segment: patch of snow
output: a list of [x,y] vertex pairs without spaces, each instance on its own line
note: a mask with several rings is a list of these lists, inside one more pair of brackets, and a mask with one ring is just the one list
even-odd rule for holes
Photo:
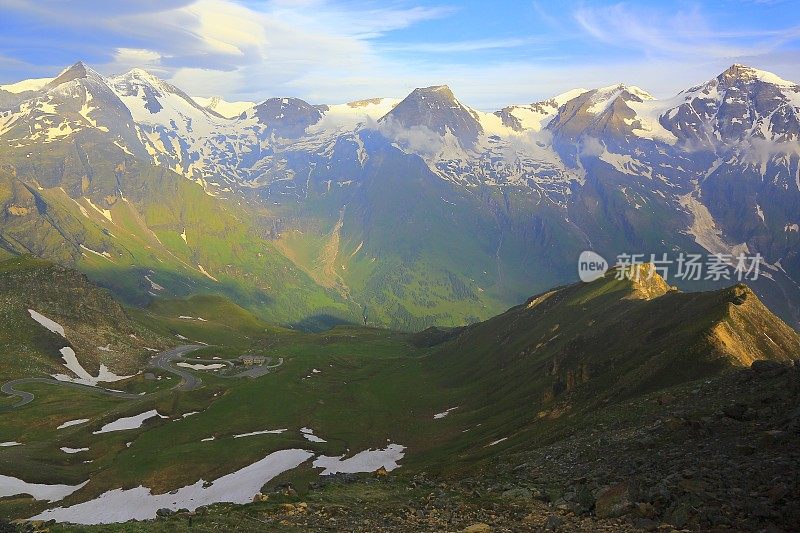
[[234,435],[234,438],[240,438],[260,435],[269,434],[281,434],[288,430],[286,429],[276,429],[274,430],[268,430],[256,431],[247,433],[239,434]]
[[83,250],[93,254],[104,258],[112,261],[112,257],[110,253],[106,251],[100,252],[90,248],[80,243],[79,247]]
[[50,502],[59,501],[75,492],[87,484],[88,481],[75,486],[52,484],[54,485],[29,483],[17,478],[9,476],[0,475],[0,497],[12,496],[19,494],[29,494],[37,500],[46,500]]
[[144,279],[150,283],[151,287],[152,290],[163,291],[164,287],[156,283],[147,275],[144,276]]
[[191,369],[196,370],[214,370],[224,368],[227,366],[224,364],[194,364],[183,362],[178,362],[177,366]]
[[436,419],[441,419],[447,417],[453,410],[458,409],[458,405],[454,407],[448,408],[448,409],[442,412],[435,414],[433,418]]
[[316,468],[322,468],[325,470],[319,475],[329,475],[341,472],[346,473],[373,472],[383,467],[389,472],[399,467],[397,461],[401,460],[404,456],[404,446],[396,444],[391,444],[384,449],[372,450],[366,450],[358,453],[352,457],[345,459],[343,455],[337,457],[321,456],[314,461],[312,466]]
[[518,120],[523,129],[530,130],[537,132],[542,130],[553,118],[558,112],[559,108],[567,102],[587,92],[587,89],[577,88],[558,95],[548,100],[529,105],[515,105],[508,108],[509,113]]
[[100,430],[93,432],[93,434],[102,434],[112,432],[136,429],[140,428],[146,420],[157,417],[164,419],[169,417],[160,415],[155,409],[130,417],[123,417],[104,425]]
[[739,253],[749,253],[746,243],[731,246],[724,241],[722,237],[722,231],[718,228],[714,219],[707,207],[703,204],[692,193],[688,193],[678,198],[679,203],[689,212],[693,219],[689,228],[686,229],[687,233],[693,236],[698,244],[712,254],[728,254],[736,257]]
[[228,102],[217,96],[207,98],[203,97],[192,97],[193,100],[202,107],[209,109],[226,118],[232,119],[238,117],[248,109],[255,106],[257,103],[246,101],[240,101]]
[[207,438],[201,439],[201,442],[207,442],[214,441],[216,437],[212,436]]
[[639,137],[653,140],[662,141],[669,144],[676,144],[677,138],[673,133],[662,126],[660,122],[660,116],[664,114],[666,108],[671,104],[671,100],[667,102],[653,100],[643,99],[642,103],[631,100],[625,103],[635,112],[635,120],[639,122],[639,128],[632,129],[632,132]]
[[6,442],[0,442],[0,447],[11,447],[18,446],[22,445],[22,443],[14,441],[10,441]]
[[312,429],[303,426],[300,430],[304,438],[311,442],[319,443],[323,443],[327,442],[327,441],[315,435]]
[[79,448],[61,447],[60,450],[65,453],[70,454],[74,454],[87,451],[90,449],[88,448]]
[[56,428],[58,430],[77,425],[83,424],[90,421],[90,419],[78,419],[74,420],[66,421]]
[[101,382],[113,382],[129,378],[130,376],[120,376],[113,373],[103,364],[101,363],[97,377],[90,375],[80,363],[74,351],[71,347],[63,347],[60,351],[65,362],[64,366],[73,373],[77,378],[62,374],[56,374],[52,376],[57,380],[83,384],[90,386],[95,386]]
[[37,91],[41,89],[55,78],[32,78],[9,84],[0,85],[0,89],[12,93],[17,94],[28,91]]
[[104,209],[97,206],[88,198],[84,196],[84,199],[89,205],[91,207],[109,221],[113,223],[112,216],[110,210]]
[[63,326],[50,319],[39,313],[31,309],[27,309],[33,319],[41,325],[50,331],[58,334],[65,338],[65,334]]
[[153,494],[152,490],[141,486],[133,489],[117,489],[105,492],[95,499],[68,507],[60,507],[47,510],[32,518],[38,520],[53,520],[87,525],[92,524],[105,524],[125,522],[129,520],[143,520],[155,518],[157,509],[166,508],[175,510],[183,508],[193,511],[199,507],[217,503],[226,502],[239,504],[250,503],[253,497],[265,483],[283,473],[299,466],[314,455],[310,452],[298,449],[289,449],[274,452],[257,462],[232,473],[219,478],[206,487],[202,479],[191,485],[163,494]]

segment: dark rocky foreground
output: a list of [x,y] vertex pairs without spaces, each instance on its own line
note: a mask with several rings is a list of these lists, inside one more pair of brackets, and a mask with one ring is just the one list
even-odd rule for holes
[[[597,417],[600,422],[572,428],[570,436],[548,443],[511,451],[472,468],[465,466],[463,472],[375,474],[367,476],[339,475],[302,489],[280,484],[252,506],[217,505],[190,513],[167,513],[156,521],[89,528],[93,531],[468,531],[752,531],[787,532],[800,530],[800,365],[758,362],[749,369],[729,372],[710,380],[696,382],[615,405]],[[54,531],[71,530],[67,525],[40,524]]]

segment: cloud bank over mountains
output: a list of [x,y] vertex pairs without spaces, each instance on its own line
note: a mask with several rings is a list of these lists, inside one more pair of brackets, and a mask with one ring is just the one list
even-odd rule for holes
[[84,0],[73,2],[0,0],[4,15],[0,28],[4,36],[0,59],[6,81],[45,76],[57,67],[82,58],[108,76],[141,66],[199,96],[223,95],[229,100],[260,100],[270,96],[292,95],[310,101],[340,101],[405,93],[414,88],[448,82],[464,99],[480,109],[496,109],[501,103],[534,101],[576,86],[604,86],[622,81],[646,87],[660,87],[662,98],[703,79],[709,71],[720,71],[732,62],[745,62],[792,79],[800,78],[800,17],[786,1],[765,5],[739,1],[726,8],[691,4],[585,2],[571,9],[555,9],[547,3],[509,2],[500,6],[436,3],[307,0],[255,2],[230,0],[180,0],[106,3]]

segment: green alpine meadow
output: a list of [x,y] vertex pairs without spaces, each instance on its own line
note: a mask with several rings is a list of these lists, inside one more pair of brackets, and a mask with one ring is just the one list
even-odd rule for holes
[[800,89],[800,14],[787,2],[712,4],[587,2],[582,4],[442,2],[180,0],[160,2],[0,2],[0,458],[0,532],[242,532],[795,531],[800,527]]

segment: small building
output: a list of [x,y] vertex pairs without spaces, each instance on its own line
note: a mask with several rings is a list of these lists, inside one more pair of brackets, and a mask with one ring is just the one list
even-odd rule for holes
[[242,355],[239,359],[242,365],[249,366],[261,366],[266,362],[266,358],[262,356],[246,355]]

